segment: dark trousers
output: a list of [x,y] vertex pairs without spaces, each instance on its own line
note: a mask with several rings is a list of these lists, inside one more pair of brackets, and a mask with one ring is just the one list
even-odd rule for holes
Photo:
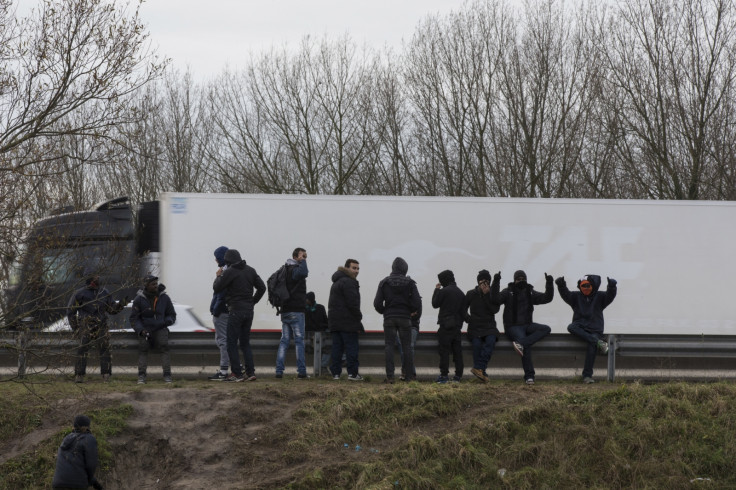
[[455,376],[459,378],[462,377],[464,368],[462,353],[461,336],[461,332],[459,328],[446,329],[441,326],[438,332],[438,337],[440,361],[439,366],[441,376],[448,376],[449,372],[449,357],[452,352],[453,358],[455,370]]
[[593,377],[593,368],[598,351],[597,342],[603,338],[603,334],[586,330],[580,323],[571,323],[568,327],[568,331],[586,342],[586,354],[582,376],[585,377]]
[[359,351],[358,332],[348,332],[338,331],[331,333],[332,339],[332,360],[331,371],[333,376],[342,374],[342,357],[345,352],[347,367],[347,371],[349,375],[357,375],[359,370],[359,363],[358,359]]
[[483,337],[471,337],[471,339],[473,350],[473,367],[482,371],[485,372],[495,347],[495,343],[497,342],[497,337],[491,334]]
[[[385,360],[386,377],[393,380],[395,372],[395,365],[394,361],[397,332],[400,339],[401,345],[411,346],[412,332],[411,318],[388,318],[384,320]],[[402,373],[411,377],[415,373],[414,366],[413,351],[411,348],[402,351]]]
[[551,333],[551,329],[549,326],[535,323],[530,323],[532,324],[512,326],[505,330],[507,335],[514,341],[522,345],[524,349],[524,353],[522,357],[522,364],[524,371],[524,379],[534,379],[535,375],[531,354],[531,346],[535,343]]
[[250,377],[255,374],[255,369],[252,350],[250,344],[250,336],[253,319],[254,314],[252,310],[229,311],[227,331],[227,349],[230,362],[230,366],[233,373],[238,376],[243,376],[240,360],[240,355],[238,351],[238,343],[243,353],[246,375]]
[[168,336],[169,332],[168,328],[163,328],[151,333],[150,338],[143,337],[139,337],[139,350],[138,369],[139,375],[144,375],[147,373],[148,359],[148,351],[153,347],[158,349],[161,353],[162,368],[164,376],[171,376],[171,371],[170,356],[168,344]]
[[77,359],[75,365],[75,375],[85,375],[89,350],[93,346],[97,347],[99,354],[101,374],[111,374],[111,362],[110,335],[106,328],[95,329],[91,329],[87,327],[80,327],[77,333],[81,335],[80,344],[77,350]]

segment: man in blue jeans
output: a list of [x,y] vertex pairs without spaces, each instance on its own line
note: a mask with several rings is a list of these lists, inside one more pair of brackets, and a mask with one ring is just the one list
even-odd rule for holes
[[292,257],[286,261],[286,286],[289,292],[289,299],[281,306],[280,311],[282,322],[282,334],[277,354],[276,369],[276,378],[282,378],[285,367],[285,358],[292,336],[295,344],[298,378],[303,379],[307,378],[304,341],[305,333],[305,315],[307,290],[306,285],[306,278],[308,277],[307,256],[306,250],[298,247],[292,252]]
[[533,385],[535,381],[535,373],[531,356],[531,346],[546,336],[550,334],[551,330],[549,326],[533,322],[533,316],[534,306],[550,303],[554,296],[553,276],[545,274],[546,285],[544,293],[535,291],[532,285],[528,284],[526,274],[523,270],[519,270],[514,273],[514,282],[508,284],[508,287],[499,293],[501,276],[500,272],[494,275],[491,291],[491,303],[504,305],[503,321],[506,335],[510,337],[513,347],[522,358],[522,364],[524,371],[524,377],[526,384]]

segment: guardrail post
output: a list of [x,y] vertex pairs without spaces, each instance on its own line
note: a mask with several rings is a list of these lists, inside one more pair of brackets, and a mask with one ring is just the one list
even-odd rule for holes
[[609,350],[607,356],[607,360],[608,364],[607,369],[607,376],[609,382],[615,382],[615,359],[616,351],[618,347],[617,342],[618,339],[616,335],[609,335]]
[[314,360],[313,362],[314,376],[317,377],[321,376],[321,368],[322,346],[323,342],[322,337],[322,332],[314,332]]

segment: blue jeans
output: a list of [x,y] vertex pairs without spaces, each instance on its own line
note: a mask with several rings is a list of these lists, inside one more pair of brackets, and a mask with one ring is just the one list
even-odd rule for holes
[[227,371],[229,367],[229,359],[227,341],[228,336],[227,333],[227,329],[229,314],[227,313],[223,313],[216,317],[213,316],[213,321],[215,329],[215,340],[220,353],[220,369]]
[[603,338],[602,333],[588,331],[580,323],[571,323],[568,327],[568,332],[580,338],[585,341],[587,346],[586,353],[582,375],[585,377],[593,377],[593,368],[597,353],[597,342]]
[[533,365],[531,355],[531,346],[535,343],[551,333],[551,329],[549,326],[535,323],[524,325],[520,325],[512,326],[506,329],[506,334],[514,341],[522,345],[524,349],[524,353],[522,357],[522,364],[524,371],[524,379],[534,379],[535,375],[535,371]]
[[[393,380],[395,371],[394,358],[394,348],[396,343],[397,335],[401,340],[400,344],[411,345],[412,327],[410,318],[386,318],[384,322],[385,358],[386,377]],[[413,351],[408,348],[402,357],[402,365],[401,372],[405,375],[415,372],[414,366]]]
[[[400,357],[402,364],[402,375],[408,378],[416,378],[416,367],[414,362],[412,365],[412,372],[409,374],[405,373],[403,369],[404,357],[404,352],[400,337],[397,331],[397,342],[399,350]],[[410,348],[412,359],[416,359],[414,355],[415,351],[416,340],[418,336],[419,330],[412,327],[411,334],[411,341]]]
[[358,332],[346,332],[338,331],[332,333],[332,364],[331,368],[332,376],[342,374],[342,363],[343,351],[345,354],[348,374],[354,376],[358,374],[359,368],[359,362],[358,358],[359,350]]
[[484,337],[471,337],[473,352],[473,367],[482,371],[485,372],[495,347],[497,336],[490,334]]
[[286,354],[292,337],[294,338],[298,374],[306,375],[305,352],[304,338],[305,336],[305,314],[302,312],[287,312],[281,313],[282,325],[282,334],[277,355],[276,370],[276,374],[283,374]]
[[232,372],[238,376],[243,376],[240,361],[240,356],[238,350],[239,343],[244,356],[244,363],[247,376],[253,376],[255,372],[252,349],[249,342],[254,313],[252,310],[229,311],[227,330],[227,345],[228,356]]

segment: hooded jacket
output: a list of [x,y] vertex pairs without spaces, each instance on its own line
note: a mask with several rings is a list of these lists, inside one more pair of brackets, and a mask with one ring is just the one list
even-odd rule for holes
[[145,289],[139,290],[133,301],[130,318],[130,323],[135,332],[140,335],[144,330],[150,333],[166,328],[174,324],[176,320],[176,314],[173,304],[167,294],[163,293],[166,287],[160,284],[156,294],[148,294]]
[[116,302],[106,288],[93,287],[89,285],[76,291],[70,299],[67,309],[67,315],[71,328],[76,331],[81,326],[86,326],[96,328],[106,328],[107,324],[107,314],[117,314],[124,308],[124,302]]
[[96,439],[91,433],[75,431],[67,435],[63,440],[57,452],[56,465],[51,487],[74,488],[87,488],[97,482],[94,475],[98,464],[98,451]]
[[465,297],[467,309],[466,318],[468,325],[467,332],[470,337],[484,337],[488,335],[495,335],[497,338],[500,334],[496,324],[495,315],[500,310],[500,306],[492,302],[490,291],[485,295],[477,285],[475,288],[467,292]]
[[224,292],[227,305],[229,311],[253,311],[254,305],[258,303],[267,290],[263,281],[254,269],[246,264],[246,261],[242,259],[238,251],[230,248],[224,255],[224,259],[228,267],[214,280],[213,289],[214,293]]
[[406,275],[408,270],[408,265],[404,259],[397,257],[392,264],[392,272],[379,283],[373,304],[376,311],[384,316],[384,319],[391,318],[400,318],[411,319],[413,313],[417,313],[421,311],[421,299],[415,281]]
[[440,325],[440,329],[447,328],[461,330],[466,308],[465,301],[465,295],[456,284],[453,272],[446,270],[437,275],[442,288],[435,288],[432,298],[432,307],[439,308],[438,319],[437,323]]
[[362,314],[360,310],[360,300],[359,283],[351,270],[343,267],[338,267],[337,271],[332,275],[332,285],[330,291],[328,306],[328,323],[330,332],[360,332],[364,331],[362,323]]
[[[219,293],[213,293],[210,308],[210,313],[215,317],[227,312],[227,306],[224,290]],[[214,256],[219,267],[221,268],[226,266],[224,256],[228,249],[227,247],[221,246],[214,250]]]
[[307,298],[311,300],[312,304],[311,306],[306,305],[305,312],[305,330],[318,332],[326,331],[328,327],[328,320],[327,313],[324,306],[321,304],[316,303],[315,294],[312,292],[307,293]]
[[541,293],[534,290],[533,286],[526,282],[518,283],[511,282],[504,290],[499,293],[499,284],[500,280],[495,275],[491,288],[491,301],[496,304],[504,304],[503,320],[504,326],[507,332],[510,327],[521,325],[530,325],[533,321],[533,316],[534,306],[549,303],[553,300],[554,294],[554,290],[553,277],[549,275],[546,281],[545,292]]
[[[607,288],[605,292],[599,291],[601,284],[601,278],[597,275],[588,275],[583,277],[588,280],[592,286],[592,291],[590,295],[586,296],[580,291],[571,292],[567,287],[564,279],[560,278],[557,282],[559,293],[561,297],[573,310],[573,317],[572,322],[580,324],[584,329],[591,332],[604,333],[604,322],[603,311],[607,306],[613,302],[617,294],[617,289],[616,282],[609,280]],[[578,280],[577,284],[578,289],[582,280]]]

